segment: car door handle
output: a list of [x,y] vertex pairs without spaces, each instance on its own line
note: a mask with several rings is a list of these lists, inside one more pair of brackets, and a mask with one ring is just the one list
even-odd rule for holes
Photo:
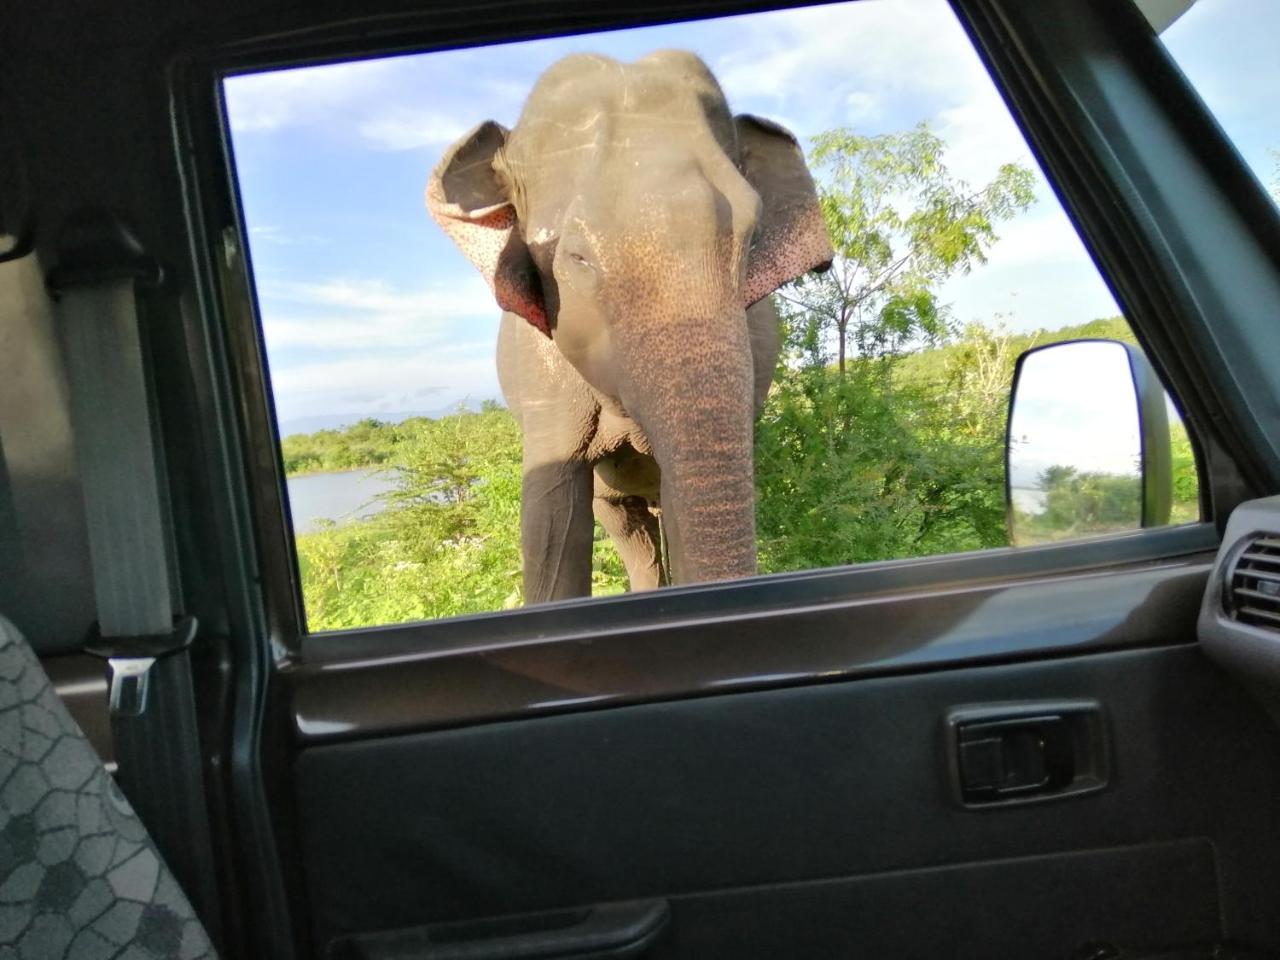
[[439,924],[354,935],[332,942],[326,952],[327,960],[596,960],[639,957],[658,940],[670,922],[670,907],[664,899],[599,905],[578,909]]
[[1102,710],[1096,701],[1031,701],[1022,703],[971,706],[954,710],[947,716],[949,774],[961,804],[967,807],[1005,806],[1089,793],[1104,789],[1110,778],[1109,752]]

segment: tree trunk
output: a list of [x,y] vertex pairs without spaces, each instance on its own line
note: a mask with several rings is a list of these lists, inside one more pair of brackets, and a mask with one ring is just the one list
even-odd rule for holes
[[843,377],[846,371],[846,343],[848,319],[844,318],[838,322],[838,367],[840,375]]

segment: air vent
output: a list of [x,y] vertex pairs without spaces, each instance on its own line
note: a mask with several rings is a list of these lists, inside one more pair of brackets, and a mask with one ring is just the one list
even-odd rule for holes
[[1268,534],[1252,537],[1238,557],[1227,582],[1227,612],[1235,621],[1280,632],[1280,534]]

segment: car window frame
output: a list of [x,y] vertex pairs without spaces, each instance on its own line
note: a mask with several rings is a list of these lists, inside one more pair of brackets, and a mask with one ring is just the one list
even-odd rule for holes
[[1248,479],[1212,429],[1211,403],[1187,403],[1186,391],[1198,389],[1194,377],[1164,373],[1171,353],[1153,327],[1148,305],[1111,279],[1114,269],[1131,269],[1132,256],[1117,257],[1105,217],[1071,181],[1074,171],[1053,153],[1055,144],[1020,81],[990,50],[1012,25],[999,0],[951,0],[952,6],[1063,205],[1163,380],[1178,387],[1201,478],[1202,523],[1031,548],[1007,548],[776,574],[739,581],[665,589],[656,593],[584,599],[519,610],[312,634],[307,631],[270,386],[268,358],[254,290],[243,213],[239,207],[220,80],[237,73],[627,27],[813,4],[703,3],[675,10],[610,5],[589,13],[538,14],[536,2],[511,4],[525,13],[496,30],[492,12],[481,11],[441,29],[418,16],[392,18],[371,32],[367,24],[346,24],[301,35],[276,36],[219,45],[177,58],[171,68],[176,144],[184,171],[194,256],[201,279],[205,323],[218,332],[236,403],[232,444],[240,449],[245,514],[253,530],[253,562],[274,654],[278,661],[333,662],[445,650],[479,631],[492,643],[516,643],[577,630],[578,623],[644,626],[674,610],[698,609],[700,616],[719,617],[747,605],[763,610],[789,604],[842,599],[865,592],[891,568],[896,574],[915,566],[927,572],[917,586],[992,575],[1002,577],[1043,576],[1140,561],[1173,559],[1216,547],[1217,531],[1230,507],[1258,487],[1256,463]]

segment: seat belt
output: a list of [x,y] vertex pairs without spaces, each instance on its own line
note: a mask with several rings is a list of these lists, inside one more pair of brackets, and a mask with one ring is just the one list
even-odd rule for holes
[[197,631],[194,618],[174,619],[174,585],[162,501],[156,426],[153,420],[137,288],[159,285],[162,272],[119,217],[104,210],[85,210],[67,220],[59,239],[57,266],[47,279],[57,299],[57,318],[64,350],[74,443],[83,489],[98,622],[86,650],[108,662],[110,715],[118,782],[216,941],[219,914],[212,864],[212,849],[189,651]]

